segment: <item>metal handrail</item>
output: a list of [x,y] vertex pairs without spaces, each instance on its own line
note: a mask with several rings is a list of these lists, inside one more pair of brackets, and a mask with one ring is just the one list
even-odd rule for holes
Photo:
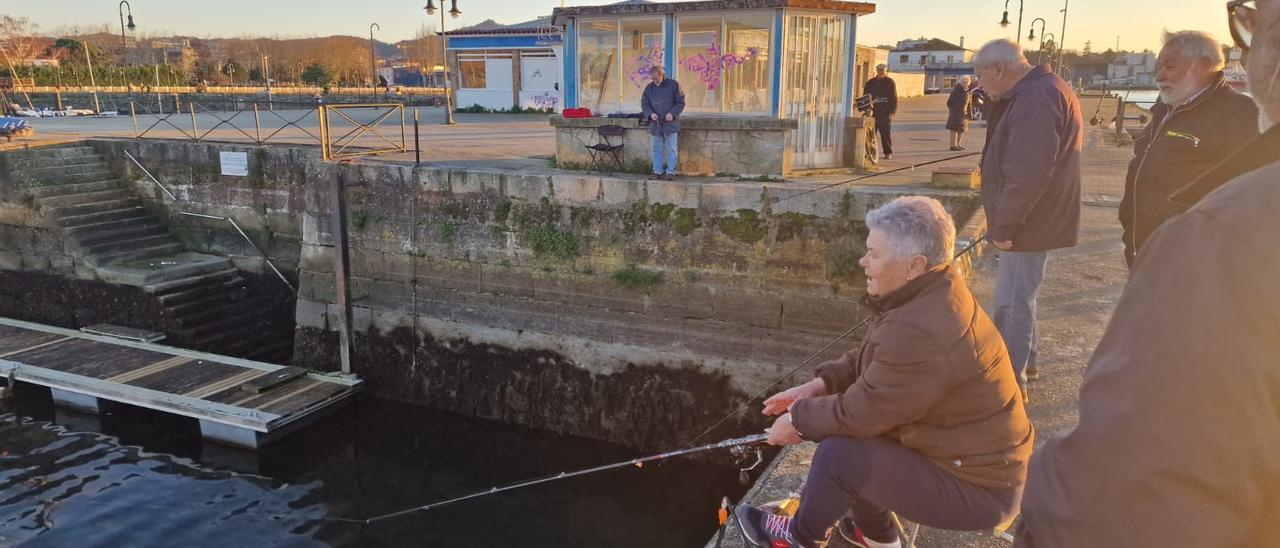
[[126,150],[124,154],[148,176],[154,184],[162,190],[171,200],[176,202],[177,200],[174,194],[170,191],[161,183],[135,158]]

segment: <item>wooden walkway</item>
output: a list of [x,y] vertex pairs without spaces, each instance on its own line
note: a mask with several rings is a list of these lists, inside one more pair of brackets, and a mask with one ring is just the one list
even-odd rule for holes
[[308,373],[274,385],[263,381],[284,376],[293,368],[182,349],[91,334],[0,317],[0,377],[50,387],[57,403],[96,414],[98,398],[199,419],[202,433],[209,440],[255,449],[298,427],[353,394],[360,386],[361,380]]

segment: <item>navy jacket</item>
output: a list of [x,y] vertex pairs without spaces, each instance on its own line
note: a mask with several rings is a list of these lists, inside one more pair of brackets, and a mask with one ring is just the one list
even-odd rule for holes
[[1078,98],[1068,85],[1046,65],[1033,68],[996,104],[990,121],[983,155],[981,196],[988,224],[988,238],[992,241],[1012,241],[1014,251],[1041,251],[1073,246],[1077,243],[1081,208],[1081,159],[1083,144],[1083,124]]
[[[669,135],[680,132],[680,116],[685,106],[685,95],[682,88],[676,80],[669,78],[665,78],[661,85],[656,85],[652,82],[646,86],[642,93],[641,103],[643,120],[648,121],[650,134],[656,135],[660,133]],[[656,123],[650,120],[650,114],[657,114],[659,119]],[[665,117],[669,112],[675,120],[666,122]]]

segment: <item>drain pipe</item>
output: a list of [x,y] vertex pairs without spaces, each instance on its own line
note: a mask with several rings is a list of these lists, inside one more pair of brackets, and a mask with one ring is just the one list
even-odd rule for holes
[[349,255],[346,207],[344,196],[344,178],[340,165],[330,180],[330,205],[332,222],[331,227],[334,249],[334,266],[336,297],[336,317],[339,336],[339,354],[342,374],[351,374],[351,342],[352,334],[350,321],[351,311],[349,296]]

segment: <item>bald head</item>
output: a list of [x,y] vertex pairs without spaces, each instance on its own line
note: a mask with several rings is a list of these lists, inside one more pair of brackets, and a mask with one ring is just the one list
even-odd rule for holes
[[1006,39],[999,39],[986,43],[974,56],[975,74],[983,83],[985,91],[994,98],[998,99],[1007,94],[1032,67],[1026,59],[1019,45]]

